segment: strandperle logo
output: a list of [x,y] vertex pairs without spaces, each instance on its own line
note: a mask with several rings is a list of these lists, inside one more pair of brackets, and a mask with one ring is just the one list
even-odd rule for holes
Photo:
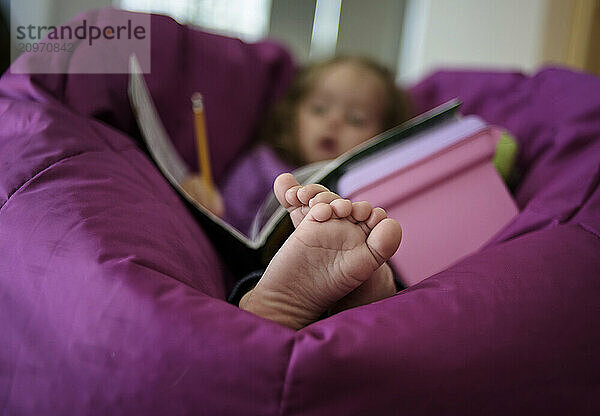
[[137,56],[143,73],[151,73],[151,15],[110,8],[88,10],[64,22],[53,22],[48,18],[34,12],[36,7],[48,6],[50,0],[19,0],[11,3],[11,57],[13,62],[10,68],[11,73],[27,74],[38,73],[66,73],[125,74],[129,73],[129,62],[131,54]]
[[134,25],[129,18],[126,24],[120,25],[109,25],[101,26],[91,25],[84,19],[81,24],[74,27],[68,26],[40,26],[36,25],[20,26],[16,26],[16,38],[20,41],[25,40],[38,41],[43,39],[61,41],[87,40],[89,46],[93,46],[94,41],[101,39],[112,40],[132,39],[142,40],[146,39],[147,35],[146,28],[140,25]]

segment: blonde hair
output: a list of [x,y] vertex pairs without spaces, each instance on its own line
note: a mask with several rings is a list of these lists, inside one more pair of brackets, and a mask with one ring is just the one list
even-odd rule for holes
[[261,137],[264,142],[270,145],[283,160],[294,165],[299,166],[306,162],[302,160],[297,135],[297,124],[296,115],[298,106],[314,87],[318,79],[326,69],[338,64],[347,63],[355,65],[370,72],[383,82],[386,98],[384,113],[381,123],[381,132],[391,128],[407,120],[410,116],[408,97],[395,83],[393,75],[389,69],[368,58],[357,56],[340,56],[310,65],[300,70],[294,79],[285,95],[273,108],[261,132]]

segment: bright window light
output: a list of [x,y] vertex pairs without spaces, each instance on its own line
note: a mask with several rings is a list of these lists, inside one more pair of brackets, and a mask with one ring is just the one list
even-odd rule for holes
[[265,37],[268,32],[271,4],[271,0],[149,0],[113,0],[115,6],[128,10],[159,13],[168,15],[180,22],[186,24],[191,24],[232,36],[236,36],[248,41],[253,41]]
[[339,28],[340,13],[342,0],[317,0],[315,10],[312,35],[309,53],[309,59],[314,60],[327,58],[335,54]]

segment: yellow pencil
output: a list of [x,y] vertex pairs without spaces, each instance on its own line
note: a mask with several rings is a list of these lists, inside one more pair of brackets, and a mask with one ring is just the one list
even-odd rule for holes
[[194,93],[191,98],[195,121],[195,129],[197,145],[199,167],[202,179],[209,193],[212,194],[214,190],[211,171],[209,151],[205,123],[203,99],[201,93]]

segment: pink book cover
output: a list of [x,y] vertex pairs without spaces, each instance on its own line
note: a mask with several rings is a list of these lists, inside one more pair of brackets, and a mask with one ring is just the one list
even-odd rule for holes
[[[423,134],[421,150],[415,143],[402,145],[370,160],[362,161],[360,166],[351,170],[352,176],[339,179],[338,190],[341,195],[355,201],[366,200],[385,209],[390,217],[396,219],[403,227],[403,239],[397,252],[390,261],[405,284],[409,286],[445,269],[466,256],[476,251],[515,217],[518,209],[492,162],[495,149],[501,133],[500,129],[486,126],[479,118],[464,118]],[[422,151],[429,146],[428,155]],[[358,178],[363,178],[361,182],[357,184]]]

